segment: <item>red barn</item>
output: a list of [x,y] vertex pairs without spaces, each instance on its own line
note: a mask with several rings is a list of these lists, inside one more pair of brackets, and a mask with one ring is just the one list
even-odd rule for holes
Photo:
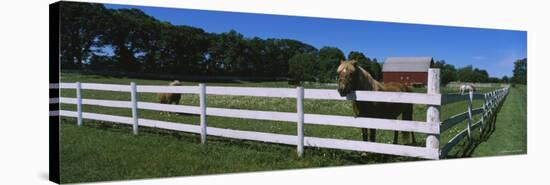
[[399,82],[411,86],[426,86],[427,82],[428,69],[433,66],[433,57],[387,57],[384,63],[382,71],[383,75],[383,82]]

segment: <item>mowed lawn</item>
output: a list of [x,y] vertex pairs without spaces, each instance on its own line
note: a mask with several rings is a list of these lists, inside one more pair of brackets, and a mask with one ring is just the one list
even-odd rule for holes
[[[414,158],[369,153],[306,147],[303,158],[296,158],[296,147],[285,145],[213,137],[209,136],[206,145],[201,145],[199,135],[141,127],[138,137],[133,135],[130,126],[105,122],[85,120],[82,127],[75,126],[75,119],[63,117],[61,121],[61,179],[62,183],[176,176],[286,169],[363,164],[423,160]],[[232,96],[218,96],[208,95],[207,100],[208,107],[289,112],[295,112],[296,100],[288,98],[271,98]],[[207,126],[232,129],[296,135],[296,123],[287,122],[267,121],[207,116]],[[351,101],[305,100],[304,108],[306,113],[352,116]],[[169,81],[121,78],[63,73],[61,77],[61,82],[86,82],[120,84],[128,84],[133,81],[140,85],[165,85]],[[361,140],[360,129],[343,127],[311,125],[305,124],[305,136],[357,140]],[[140,110],[140,117],[144,118],[198,125],[200,118],[196,115],[160,113],[156,111]],[[270,82],[257,82],[236,81],[228,83],[207,83],[207,86],[291,87],[285,82],[278,81]],[[129,93],[83,90],[83,98],[118,100],[130,100]],[[83,105],[83,111],[90,112],[126,116],[131,116],[130,109],[122,109]],[[442,106],[441,111],[441,119],[466,111],[466,101]],[[466,121],[443,133],[440,139],[442,144],[446,143],[449,139],[466,127]],[[425,121],[426,105],[415,105],[413,120]],[[377,142],[392,143],[393,131],[378,131]],[[181,104],[198,106],[198,95],[184,94]],[[400,144],[425,146],[425,134],[415,133],[417,143],[410,143],[401,139]],[[139,101],[157,102],[156,95],[152,93],[139,93]],[[458,153],[471,147],[461,142],[451,153]],[[75,97],[75,90],[63,89],[61,93],[63,97]],[[75,105],[62,104],[62,110],[76,110]],[[321,88],[336,89],[330,86],[306,86],[306,88]],[[456,92],[455,89],[442,88],[442,93]],[[474,107],[480,107],[483,101],[474,101]],[[196,82],[184,82],[184,85],[196,85]],[[425,89],[414,89],[418,92],[425,92]],[[483,93],[494,89],[481,89]],[[465,157],[456,155],[450,157]]]
[[527,154],[527,87],[523,85],[516,85],[516,87],[511,89],[510,95],[508,97],[498,115],[496,123],[496,129],[491,134],[486,141],[479,144],[472,156],[489,156],[502,155],[523,154]]

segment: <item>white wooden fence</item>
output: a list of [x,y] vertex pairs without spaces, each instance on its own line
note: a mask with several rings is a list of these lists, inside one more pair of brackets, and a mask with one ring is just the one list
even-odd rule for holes
[[[76,89],[76,98],[63,97],[50,99],[50,103],[76,104],[77,111],[62,110],[50,112],[53,117],[57,115],[77,118],[77,124],[82,126],[82,120],[87,119],[120,123],[132,125],[134,134],[138,134],[139,127],[150,127],[201,134],[201,143],[206,143],[208,135],[230,138],[292,145],[296,145],[298,157],[302,155],[304,146],[370,152],[433,159],[439,159],[440,155],[439,144],[439,133],[453,126],[457,120],[462,119],[461,114],[450,120],[445,120],[440,129],[439,112],[441,104],[465,99],[461,96],[441,96],[439,89],[439,69],[429,69],[428,93],[377,92],[371,91],[356,91],[345,97],[341,97],[336,90],[305,89],[301,86],[295,89],[289,88],[222,87],[208,86],[202,83],[197,86],[167,86],[137,85],[133,82],[129,85],[102,84],[92,83],[70,83],[50,84],[50,88]],[[418,121],[384,119],[330,115],[310,114],[304,113],[303,106],[304,99],[347,100],[423,104],[428,106],[426,122]],[[415,132],[428,134],[425,147],[411,146],[339,139],[311,137],[304,136],[303,124],[325,125]],[[278,112],[234,109],[207,107],[206,102],[207,95],[226,95],[287,98],[297,98],[297,112]],[[297,135],[289,135],[217,128],[207,126],[207,116],[216,116],[236,118],[293,122],[297,124]],[[138,93],[178,93],[199,94],[200,106],[172,105],[138,101]],[[177,123],[139,118],[140,109],[181,113],[200,114],[200,125]],[[81,89],[125,92],[129,92],[131,96],[131,101],[124,101],[89,99],[82,98]],[[85,112],[82,109],[82,105],[91,105],[120,108],[132,108],[132,117],[118,116]],[[490,94],[486,99],[491,100],[502,94],[498,91]],[[477,108],[469,112],[473,114],[480,112]],[[493,103],[488,106],[498,103],[497,101],[487,101]],[[448,143],[445,147],[453,147]],[[479,98],[479,94],[472,96]]]
[[[472,129],[479,127],[481,133],[488,122],[495,116],[498,108],[504,99],[508,94],[509,90],[509,86],[505,86],[504,88],[498,89],[491,92],[481,94],[477,93],[475,94],[471,91],[466,94],[447,94],[442,96],[442,104],[447,104],[462,101],[467,101],[467,111],[454,115],[442,122],[440,129],[441,134],[442,133],[462,122],[467,120],[467,124],[465,128],[447,142],[441,149],[440,157],[446,157],[449,151],[464,138],[471,138]],[[473,100],[484,100],[482,107],[473,109]],[[480,119],[476,122],[474,122],[474,115],[482,114]]]

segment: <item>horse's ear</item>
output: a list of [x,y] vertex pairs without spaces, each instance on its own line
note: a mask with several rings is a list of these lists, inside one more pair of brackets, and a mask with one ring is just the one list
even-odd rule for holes
[[345,60],[341,60],[340,63],[341,64],[345,62]]
[[358,64],[357,63],[357,60],[353,60],[350,62],[354,65]]

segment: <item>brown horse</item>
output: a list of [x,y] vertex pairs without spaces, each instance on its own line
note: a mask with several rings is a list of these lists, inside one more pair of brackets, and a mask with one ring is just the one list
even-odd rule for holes
[[[341,96],[345,96],[351,92],[357,90],[381,91],[402,92],[411,92],[412,90],[407,86],[400,83],[394,83],[392,82],[383,84],[377,81],[363,68],[357,65],[357,61],[353,60],[349,61],[342,61],[337,70],[338,76],[338,91]],[[369,117],[373,118],[396,119],[401,115],[403,120],[412,120],[413,108],[413,104],[399,103],[371,102],[358,101],[353,101],[353,105],[354,115],[357,117]],[[362,131],[363,140],[375,142],[376,138],[376,129],[370,129],[370,137],[368,131],[369,129],[363,128]],[[414,134],[408,134],[411,132],[403,132],[404,137],[411,136],[412,138],[412,143],[415,143],[415,139]],[[394,131],[394,143],[398,143],[398,132]]]
[[[181,94],[167,93],[158,93],[157,95],[161,104],[179,104],[181,98]],[[179,80],[172,81],[174,82],[169,83],[169,86],[178,86],[182,84],[178,81]]]

